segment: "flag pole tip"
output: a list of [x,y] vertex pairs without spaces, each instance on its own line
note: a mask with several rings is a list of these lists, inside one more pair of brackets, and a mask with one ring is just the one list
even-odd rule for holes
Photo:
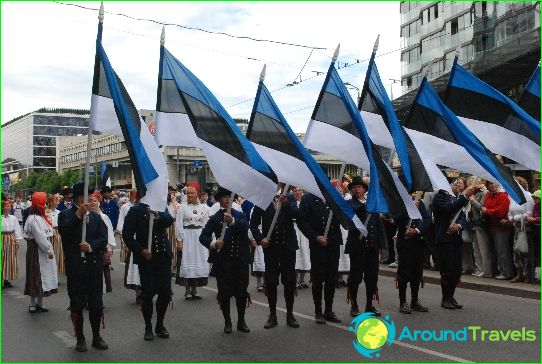
[[340,43],[339,43],[334,53],[332,60],[334,62],[336,61],[339,55],[340,47]]
[[380,35],[379,33],[374,44],[373,49],[373,53],[376,53],[378,49],[379,45],[379,41]]
[[163,25],[160,39],[160,44],[163,46],[165,43],[165,25]]
[[104,17],[104,12],[105,14],[104,8],[103,1],[102,1],[100,6],[98,19],[99,19],[100,22],[103,23]]
[[455,52],[455,56],[459,61],[459,58],[461,54],[461,48],[462,50],[461,44],[459,44],[456,49]]
[[260,75],[260,81],[262,81],[262,83],[265,79],[266,73],[266,64],[264,64],[263,68]]

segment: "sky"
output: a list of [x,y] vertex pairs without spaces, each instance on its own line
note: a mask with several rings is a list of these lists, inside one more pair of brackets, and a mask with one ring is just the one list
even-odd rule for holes
[[[307,126],[335,49],[340,42],[339,73],[343,80],[361,89],[374,41],[380,35],[377,63],[382,80],[390,94],[393,79],[400,79],[400,17],[398,1],[370,2],[127,2],[104,2],[105,11],[103,44],[113,67],[123,82],[138,109],[155,109],[161,25],[152,22],[129,19],[112,13],[116,13],[213,31],[322,48],[313,50],[306,48],[239,39],[166,25],[166,47],[171,53],[200,78],[234,118],[249,119],[262,67],[267,64],[266,85],[272,94],[276,102],[295,132],[303,133]],[[2,124],[16,117],[43,107],[55,107],[89,109],[90,105],[98,11],[50,2],[1,2],[1,60]],[[100,2],[78,2],[82,6],[98,9]],[[401,87],[397,82],[393,87],[394,99],[400,95]],[[354,87],[349,87],[353,97],[358,93]],[[355,65],[343,68],[346,63]],[[284,87],[295,82],[294,86]]]

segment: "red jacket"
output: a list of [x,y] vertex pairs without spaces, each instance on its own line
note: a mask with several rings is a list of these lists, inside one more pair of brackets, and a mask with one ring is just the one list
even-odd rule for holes
[[509,231],[513,230],[513,225],[504,225],[500,223],[500,220],[504,219],[508,220],[508,214],[510,202],[507,192],[498,192],[496,193],[487,193],[484,207],[486,207],[485,215],[489,224],[491,232],[498,232]]

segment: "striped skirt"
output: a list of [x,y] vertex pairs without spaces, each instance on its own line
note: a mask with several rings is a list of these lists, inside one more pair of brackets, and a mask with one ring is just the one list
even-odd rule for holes
[[37,244],[34,240],[27,240],[28,243],[26,255],[26,280],[24,294],[33,297],[49,297],[52,293],[56,293],[58,292],[57,288],[50,291],[44,291],[43,289],[40,266],[39,257],[39,250]]
[[53,235],[51,238],[50,237],[53,248],[56,259],[57,267],[58,274],[65,274],[65,267],[64,256],[61,238],[57,228],[53,228]]
[[17,250],[15,237],[13,232],[2,232],[2,280],[16,280],[18,277]]
[[173,223],[168,229],[168,238],[171,244],[173,254],[172,261],[172,267],[176,267],[177,265],[177,260],[176,235],[175,226]]

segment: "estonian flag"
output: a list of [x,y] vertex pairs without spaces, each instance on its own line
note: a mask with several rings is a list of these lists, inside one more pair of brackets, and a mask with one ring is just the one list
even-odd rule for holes
[[456,57],[450,75],[445,100],[446,104],[478,138],[490,150],[494,153],[502,155],[515,161],[532,170],[540,171],[540,122],[534,119],[525,111],[510,99],[459,66]]
[[141,202],[146,203],[153,211],[163,211],[167,206],[167,168],[162,154],[159,148],[145,123],[140,117],[137,110],[120,79],[112,68],[101,42],[103,24],[100,22],[98,28],[98,35],[96,43],[96,52],[90,116],[90,126],[92,130],[104,133],[110,133],[123,136],[127,147],[136,185]]
[[322,89],[311,118],[304,140],[304,144],[307,148],[327,154],[370,171],[370,181],[367,202],[367,209],[369,213],[390,213],[394,215],[407,214],[414,219],[421,218],[419,212],[407,191],[397,176],[382,159],[376,147],[370,139],[359,111],[334,66],[336,57],[338,53],[338,49],[330,66]]
[[327,201],[335,216],[337,216],[344,228],[349,229],[355,227],[366,236],[367,230],[348,203],[331,184],[329,179],[320,166],[302,144],[288,124],[263,82],[265,71],[265,66],[258,87],[247,133],[247,137],[253,144],[260,154],[276,173],[279,180],[293,186],[297,186]]
[[172,144],[161,137],[160,144],[169,145],[181,145],[201,148],[205,153],[211,169],[217,181],[220,185],[249,200],[258,206],[264,209],[273,201],[277,188],[277,180],[275,174],[258,153],[254,147],[242,133],[231,117],[216,98],[200,80],[162,45],[160,51],[160,64],[157,109],[157,129],[161,129],[160,134],[185,134]]
[[102,187],[106,186],[111,187],[111,179],[109,173],[109,169],[108,169],[106,164],[104,160],[101,165],[101,187]]
[[521,204],[525,202],[525,197],[521,188],[514,179],[509,169],[497,160],[494,154],[485,147],[482,143],[441,100],[424,77],[409,113],[405,126],[414,143],[424,145],[437,163],[461,170],[492,181],[498,181],[509,194],[512,199]]
[[540,122],[540,109],[541,105],[540,101],[540,90],[541,86],[540,81],[540,64],[539,64],[525,87],[525,89],[518,103],[520,107],[524,109],[532,118]]
[[423,146],[414,144],[399,122],[384,86],[381,81],[375,61],[376,50],[378,43],[377,39],[369,64],[359,104],[361,115],[371,139],[375,144],[396,150],[398,156],[401,163],[402,174],[401,178],[409,192],[420,191],[437,191],[441,189],[451,192],[450,186],[446,178],[435,163],[423,151]]

